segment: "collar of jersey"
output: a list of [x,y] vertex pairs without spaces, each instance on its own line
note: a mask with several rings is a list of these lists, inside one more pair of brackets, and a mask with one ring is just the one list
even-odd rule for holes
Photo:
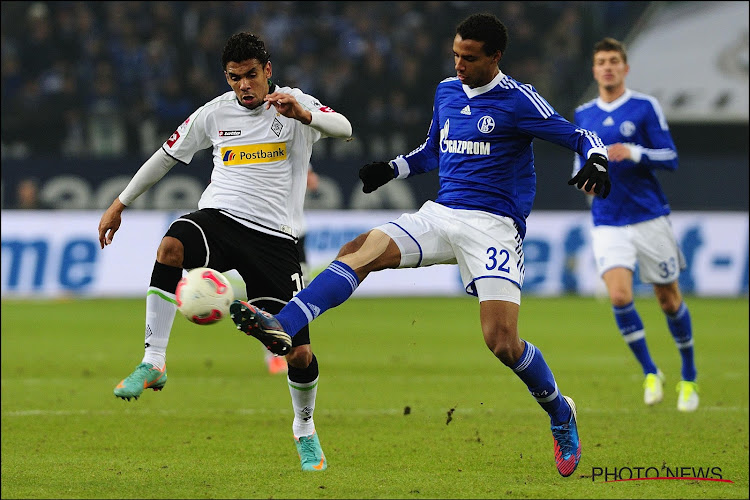
[[618,108],[630,99],[632,95],[632,91],[626,88],[626,89],[622,96],[619,97],[613,101],[608,103],[604,101],[599,96],[597,99],[597,106],[606,112],[611,112]]
[[499,70],[497,75],[487,84],[483,86],[475,88],[471,88],[463,83],[462,87],[467,96],[467,97],[471,98],[480,95],[489,91],[493,89],[505,76],[503,72]]

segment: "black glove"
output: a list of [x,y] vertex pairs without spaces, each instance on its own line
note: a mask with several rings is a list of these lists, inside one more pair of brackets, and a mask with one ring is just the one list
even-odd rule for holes
[[598,195],[601,191],[601,197],[606,198],[610,192],[611,184],[608,174],[608,159],[599,153],[593,153],[576,175],[568,181],[568,185],[576,185],[580,189],[585,186],[585,190],[589,191],[593,185],[594,193]]
[[364,165],[359,172],[359,177],[363,182],[363,193],[369,193],[374,191],[394,178],[395,174],[395,170],[389,163],[383,162],[375,162]]

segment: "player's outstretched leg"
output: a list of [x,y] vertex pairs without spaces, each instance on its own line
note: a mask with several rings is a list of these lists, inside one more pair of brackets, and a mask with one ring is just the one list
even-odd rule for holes
[[145,389],[151,388],[155,391],[159,391],[163,389],[167,380],[166,364],[160,369],[149,363],[140,363],[131,374],[120,382],[114,390],[114,395],[120,398],[129,400],[133,398],[137,399]]
[[554,448],[556,465],[559,472],[563,477],[568,477],[576,470],[581,456],[581,447],[577,427],[577,422],[576,407],[572,399],[567,396],[563,396],[570,407],[570,418],[568,422],[564,424],[551,426],[554,442]]
[[237,329],[258,339],[269,350],[273,353],[279,355],[286,355],[290,350],[292,346],[292,341],[290,336],[284,330],[280,323],[270,314],[244,301],[236,300],[230,306],[230,316],[236,325]]

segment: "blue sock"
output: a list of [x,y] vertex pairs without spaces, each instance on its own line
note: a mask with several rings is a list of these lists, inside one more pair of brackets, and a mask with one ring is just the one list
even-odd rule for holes
[[616,322],[624,339],[642,367],[644,375],[651,373],[657,373],[657,368],[652,360],[646,343],[644,326],[633,302],[622,307],[613,306],[613,310]]
[[678,310],[674,315],[666,314],[668,327],[676,343],[682,358],[682,369],[681,371],[682,379],[688,381],[695,381],[697,374],[694,361],[693,339],[690,313],[685,303],[683,301]]
[[566,423],[570,420],[570,407],[559,392],[553,374],[544,359],[541,352],[531,343],[524,341],[525,345],[524,352],[516,363],[511,368],[516,374],[527,386],[530,392],[540,405],[550,416],[553,425],[560,425]]
[[282,309],[275,317],[290,336],[294,336],[298,331],[328,309],[339,305],[349,298],[359,285],[359,279],[355,272],[347,265],[339,261],[334,261],[323,271],[305,288],[296,294]]

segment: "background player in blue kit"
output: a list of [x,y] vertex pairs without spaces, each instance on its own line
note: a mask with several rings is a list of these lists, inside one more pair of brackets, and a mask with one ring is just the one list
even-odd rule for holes
[[386,269],[423,267],[438,264],[458,264],[466,292],[479,298],[481,327],[487,347],[524,382],[535,399],[550,416],[557,469],[562,476],[569,476],[577,467],[581,452],[574,401],[560,392],[551,371],[538,348],[519,337],[517,324],[524,273],[523,239],[536,188],[532,143],[535,136],[558,144],[589,158],[581,171],[570,181],[606,196],[610,188],[607,170],[606,148],[597,135],[566,122],[530,85],[520,83],[500,71],[498,64],[505,52],[508,38],[506,27],[492,14],[474,14],[458,25],[453,44],[456,75],[439,82],[435,95],[432,121],[426,141],[411,153],[391,161],[366,164],[359,173],[366,194],[395,178],[403,178],[439,169],[440,189],[436,201],[427,201],[416,214],[404,214],[392,222],[377,227],[342,246],[337,258],[274,317],[242,301],[235,301],[230,309],[237,328],[259,339],[273,352],[284,353],[291,345],[291,336],[325,311],[346,301],[370,272]]
[[[599,97],[576,108],[574,121],[577,125],[596,132],[608,146],[610,173],[614,186],[608,199],[594,198],[591,207],[593,219],[592,240],[598,270],[606,285],[617,325],[624,339],[641,365],[644,373],[644,402],[650,406],[662,401],[664,376],[652,360],[646,343],[644,326],[633,302],[633,280],[636,263],[640,265],[640,279],[646,283],[653,283],[653,289],[682,358],[682,380],[677,384],[678,397],[677,408],[681,411],[695,411],[699,403],[690,314],[680,292],[678,281],[680,271],[686,264],[675,238],[668,218],[670,208],[665,195],[654,173],[656,169],[677,170],[678,156],[664,115],[656,98],[625,88],[625,78],[629,70],[625,48],[618,40],[606,37],[593,46],[593,75],[598,85]],[[580,167],[580,157],[575,155],[574,174]]]

